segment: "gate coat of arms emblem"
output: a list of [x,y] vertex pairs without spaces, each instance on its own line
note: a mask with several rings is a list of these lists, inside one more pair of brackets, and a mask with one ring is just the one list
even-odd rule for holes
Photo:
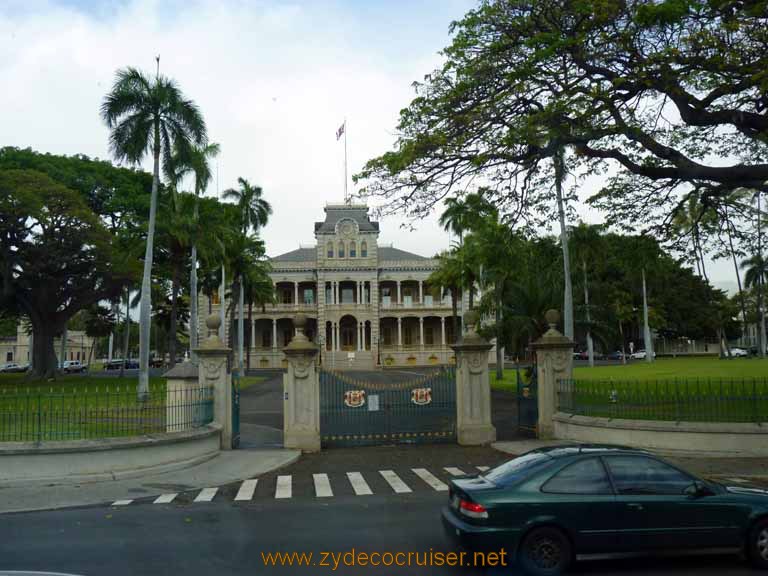
[[411,400],[414,404],[419,405],[426,405],[431,403],[432,399],[431,395],[432,389],[430,388],[418,388],[412,390]]
[[352,390],[345,392],[344,402],[347,407],[353,408],[362,407],[365,403],[365,398],[366,394],[364,390]]

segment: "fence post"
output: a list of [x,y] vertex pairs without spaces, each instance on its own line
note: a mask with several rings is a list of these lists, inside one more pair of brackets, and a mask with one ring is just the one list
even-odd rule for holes
[[204,419],[201,396],[199,392],[199,373],[198,366],[189,361],[184,361],[175,365],[163,375],[166,379],[166,408],[165,412],[166,432],[177,432],[189,430],[201,424]]
[[550,439],[555,437],[553,417],[557,409],[557,400],[558,380],[572,380],[574,343],[555,328],[561,316],[557,310],[550,310],[544,315],[550,329],[537,341],[533,345],[536,354],[538,375],[538,417],[537,434],[539,439]]
[[318,353],[318,347],[308,340],[304,332],[307,322],[306,316],[298,313],[294,318],[295,336],[283,351],[287,359],[288,368],[283,377],[284,395],[284,446],[301,450],[305,452],[317,452],[321,450],[320,435],[320,408],[319,375],[315,365],[315,357]]
[[231,349],[227,347],[218,335],[221,320],[218,314],[212,314],[206,318],[206,325],[210,334],[199,349],[194,350],[198,357],[199,370],[198,375],[198,384],[200,388],[212,387],[214,391],[214,422],[222,427],[220,448],[224,450],[232,450],[232,396],[231,375],[229,369],[228,361]]
[[456,391],[457,435],[458,443],[462,445],[482,445],[496,441],[496,430],[491,421],[490,382],[488,364],[488,353],[492,345],[476,333],[476,326],[479,320],[479,314],[472,310],[464,314],[464,321],[468,329],[459,343],[451,346],[456,355]]

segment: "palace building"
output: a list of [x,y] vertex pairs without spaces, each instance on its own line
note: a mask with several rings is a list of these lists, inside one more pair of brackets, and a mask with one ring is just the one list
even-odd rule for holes
[[[379,222],[371,221],[366,204],[332,204],[325,207],[325,219],[314,226],[315,245],[302,247],[271,259],[271,276],[275,286],[276,304],[252,309],[252,322],[245,321],[245,341],[250,368],[280,368],[286,365],[282,350],[294,335],[293,319],[299,312],[309,317],[307,336],[320,347],[319,362],[330,369],[366,369],[378,366],[423,366],[452,363],[455,357],[449,345],[454,342],[454,324],[450,296],[441,297],[443,287],[430,285],[427,279],[438,266],[438,260],[379,244]],[[204,318],[208,311],[218,309],[216,298],[210,305],[201,294],[201,327],[205,326]],[[459,302],[459,317],[467,304]]]

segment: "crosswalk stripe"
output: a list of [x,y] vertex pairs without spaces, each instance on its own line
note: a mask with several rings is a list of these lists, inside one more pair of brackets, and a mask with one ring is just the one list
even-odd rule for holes
[[448,486],[432,474],[427,470],[423,468],[413,468],[412,471],[431,487],[437,491],[448,491]]
[[460,469],[456,467],[444,467],[444,470],[453,476],[465,476],[466,474]]
[[170,503],[177,497],[178,493],[170,493],[166,494],[162,494],[152,503],[157,504],[166,504]]
[[112,506],[126,506],[132,503],[134,499],[124,499],[122,500],[118,500],[113,502]]
[[248,501],[252,500],[257,484],[257,479],[250,479],[243,481],[234,499],[236,501]]
[[481,472],[484,472],[490,469],[489,468],[488,466],[476,466],[477,470]]
[[192,501],[197,502],[211,502],[218,491],[218,487],[210,487],[202,489],[195,499]]
[[371,495],[372,491],[366,482],[361,473],[357,472],[347,472],[347,476],[356,495]]
[[395,493],[409,493],[413,491],[408,487],[394,471],[390,470],[382,470],[379,471],[381,475],[387,482],[391,487]]
[[314,482],[316,497],[333,497],[333,492],[331,488],[329,480],[328,475],[323,473],[324,474],[313,474],[313,478]]
[[276,487],[275,498],[277,499],[292,498],[292,476],[288,475],[277,476],[277,482]]

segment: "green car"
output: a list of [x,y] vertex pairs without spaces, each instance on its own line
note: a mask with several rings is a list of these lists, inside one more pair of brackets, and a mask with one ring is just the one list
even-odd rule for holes
[[557,575],[564,571],[578,554],[645,553],[667,550],[729,548],[743,552],[756,567],[768,570],[768,490],[728,486],[700,479],[645,451],[611,445],[581,445],[544,448],[525,453],[478,476],[452,480],[449,489],[450,504],[443,508],[442,519],[447,536],[461,547],[473,550],[502,550],[530,574]]

